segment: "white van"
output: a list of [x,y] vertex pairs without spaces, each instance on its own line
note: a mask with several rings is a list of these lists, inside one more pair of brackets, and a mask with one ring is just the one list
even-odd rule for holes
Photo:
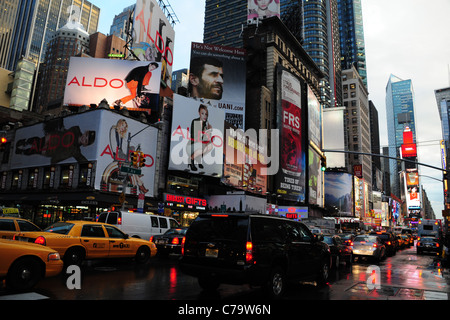
[[169,217],[124,211],[105,211],[99,215],[97,221],[107,223],[116,226],[131,237],[139,238],[149,240],[151,236],[164,234],[168,230],[171,228],[179,228],[180,224],[174,219]]

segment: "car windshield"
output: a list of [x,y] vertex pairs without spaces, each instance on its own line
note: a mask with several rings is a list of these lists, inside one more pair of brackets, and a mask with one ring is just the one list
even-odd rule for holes
[[180,229],[178,228],[176,229],[170,229],[164,233],[166,234],[164,235],[185,235],[187,230],[187,228]]
[[358,236],[354,238],[354,243],[362,243],[366,242],[375,243],[376,241],[376,237],[372,236]]
[[45,229],[44,230],[44,231],[67,235],[70,231],[74,225],[75,224],[63,222],[59,222],[52,225]]
[[334,245],[333,240],[333,238],[331,237],[325,236],[323,242],[324,242],[329,245]]

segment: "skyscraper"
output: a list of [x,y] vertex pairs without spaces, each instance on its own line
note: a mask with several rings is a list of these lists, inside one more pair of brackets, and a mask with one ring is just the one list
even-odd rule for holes
[[36,63],[41,62],[45,55],[45,49],[48,43],[57,30],[71,21],[80,22],[89,34],[96,33],[99,20],[100,9],[88,1],[83,0],[13,0],[0,3],[1,12],[0,15],[0,24],[6,27],[0,33],[0,67],[13,71],[15,70],[17,63],[22,56],[29,58]]
[[340,43],[341,63],[342,69],[350,69],[354,65],[361,77],[366,87],[367,87],[367,74],[366,67],[365,46],[361,0],[338,0],[339,27],[340,39]]
[[[403,142],[403,133],[406,126],[407,126],[411,129],[414,139],[417,139],[415,123],[415,117],[414,92],[411,80],[404,80],[396,76],[391,74],[386,89],[386,107],[388,134],[389,152],[390,157],[400,158],[400,149]],[[390,160],[390,176],[391,190],[393,194],[399,197],[400,195],[400,186],[399,173],[402,169],[401,162],[391,159]]]

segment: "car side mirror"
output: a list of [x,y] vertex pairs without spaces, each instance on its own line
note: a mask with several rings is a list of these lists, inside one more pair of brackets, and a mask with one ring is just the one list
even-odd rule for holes
[[128,234],[124,234],[124,239],[129,239],[129,235]]

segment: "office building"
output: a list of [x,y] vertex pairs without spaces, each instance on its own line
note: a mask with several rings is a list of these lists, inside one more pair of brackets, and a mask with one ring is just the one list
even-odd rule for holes
[[119,14],[114,16],[113,22],[110,28],[110,35],[114,35],[124,40],[126,40],[127,36],[127,31],[129,28],[129,22],[130,16],[134,10],[135,9],[135,5],[131,5],[123,9],[123,11]]
[[[343,95],[344,105],[346,108],[346,113],[347,143],[346,150],[363,153],[371,153],[370,113],[369,108],[368,93],[362,79],[353,65],[351,69],[343,70],[342,74],[343,84]],[[372,159],[370,155],[352,154],[347,154],[347,168],[348,172],[354,172],[354,166],[361,166],[361,176],[370,187],[372,186]]]
[[[386,107],[389,149],[389,157],[400,158],[400,151],[403,140],[403,133],[406,126],[409,127],[412,132],[414,140],[417,139],[415,121],[414,89],[411,80],[404,80],[396,76],[391,74],[386,89]],[[398,197],[400,194],[400,185],[399,172],[402,171],[402,163],[394,159],[390,159],[390,176],[391,192]]]
[[355,67],[362,79],[365,86],[368,87],[367,82],[367,76],[365,50],[365,46],[361,0],[338,0],[339,29],[340,37],[340,43],[341,65],[342,69],[349,69],[353,66]]
[[0,34],[0,67],[14,71],[20,58],[23,57],[29,58],[37,64],[43,60],[45,56],[45,50],[48,44],[58,29],[69,23],[70,24],[77,22],[81,23],[86,31],[91,34],[97,31],[100,13],[100,9],[88,1],[82,0],[14,0],[12,1],[2,1],[0,17],[0,22],[2,26],[2,30]]

